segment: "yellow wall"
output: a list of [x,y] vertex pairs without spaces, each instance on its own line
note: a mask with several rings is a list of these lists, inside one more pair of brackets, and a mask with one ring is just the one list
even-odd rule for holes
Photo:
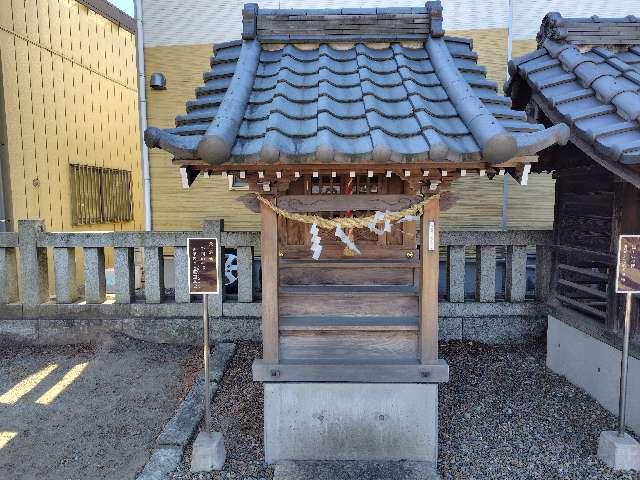
[[[226,229],[256,230],[260,228],[259,216],[246,210],[236,199],[247,192],[228,192],[226,179],[216,176],[206,179],[199,176],[190,189],[182,189],[178,167],[171,164],[171,154],[154,148],[150,153],[152,194],[152,213],[154,230],[199,229],[204,218],[224,218]],[[202,84],[202,73],[208,70],[212,45],[151,46],[145,49],[146,76],[156,71],[164,73],[167,79],[167,90],[155,91],[147,88],[149,125],[165,128],[173,127],[175,116],[185,112],[185,101],[195,98],[194,89]],[[498,229],[502,226],[504,177],[496,176],[493,180],[473,174],[455,181],[451,188],[457,200],[456,204],[442,215],[443,227],[449,229]],[[509,178],[507,217],[509,228],[551,228],[553,220],[553,181],[550,176],[530,175],[529,186],[521,186]],[[500,92],[506,79],[507,29],[501,29],[447,31],[447,35],[473,38],[474,50],[479,53],[478,63],[487,67],[487,78],[497,82]],[[535,209],[529,208],[533,204],[537,205]]]
[[[100,230],[143,229],[135,51],[135,36],[73,0],[1,0],[0,5],[0,51],[7,143],[4,169],[7,163],[11,202],[10,213],[13,229],[20,218],[42,218],[50,230]],[[134,220],[126,223],[71,227],[69,163],[76,163],[130,170],[132,174],[132,187]]]
[[[252,213],[235,200],[248,192],[229,191],[227,179],[217,175],[207,179],[199,176],[190,189],[182,189],[179,168],[171,163],[171,155],[159,149],[151,149],[150,160],[153,229],[157,230],[200,229],[204,218],[225,218],[225,228],[232,230],[260,230],[260,216]],[[155,91],[147,87],[148,113],[148,125],[163,128],[174,127],[175,116],[185,112],[185,102],[195,97],[195,88],[203,84],[202,73],[210,69],[208,60],[212,54],[212,45],[190,45],[145,48],[145,64],[147,76],[154,72],[163,72],[167,80],[167,90]]]

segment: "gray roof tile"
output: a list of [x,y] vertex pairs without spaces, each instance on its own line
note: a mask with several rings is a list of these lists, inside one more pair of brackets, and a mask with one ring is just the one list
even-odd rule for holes
[[[640,140],[640,51],[639,46],[632,46],[611,48],[614,37],[610,27],[602,27],[605,40],[601,46],[593,45],[599,33],[598,27],[591,24],[590,46],[580,48],[576,45],[579,31],[574,28],[574,41],[569,41],[547,35],[539,38],[542,48],[512,61],[510,65],[511,78],[506,89],[516,95],[515,82],[525,82],[538,97],[566,121],[575,135],[592,145],[596,151],[612,160],[630,164],[639,163],[638,146],[632,146],[633,153],[627,155],[628,146]],[[567,19],[582,25],[592,22],[583,19]],[[608,19],[601,25],[611,25]]]
[[[565,134],[558,129],[545,130],[543,126],[527,123],[524,113],[512,110],[509,98],[498,95],[496,84],[486,79],[486,68],[479,66],[469,40],[424,36],[424,44],[411,48],[393,40],[388,48],[376,48],[356,40],[351,47],[338,49],[319,38],[316,47],[299,48],[288,39],[281,48],[261,45],[259,38],[219,45],[211,62],[212,69],[204,75],[205,85],[196,89],[196,99],[187,102],[187,114],[176,117],[176,129],[149,129],[146,136],[149,145],[167,149],[180,159],[201,159],[212,163],[237,162],[260,164],[309,161],[332,162],[370,161],[379,162],[459,161],[484,159],[493,163],[522,154],[533,154],[540,148],[564,140]],[[486,147],[496,141],[501,145],[499,149]],[[550,68],[561,69],[557,60]]]

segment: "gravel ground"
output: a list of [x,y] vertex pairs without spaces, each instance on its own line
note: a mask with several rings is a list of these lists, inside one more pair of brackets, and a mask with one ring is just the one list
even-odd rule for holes
[[[123,336],[105,337],[103,342],[95,346],[15,347],[0,349],[0,395],[5,394],[27,377],[52,364],[58,365],[30,391],[14,402],[0,396],[0,441],[4,431],[17,433],[0,450],[0,478],[8,480],[118,480],[133,479],[146,462],[157,436],[167,422],[198,369],[197,351],[190,347],[161,345],[134,340]],[[38,403],[41,396],[60,381],[74,366],[87,362],[86,368],[48,404]]]
[[[595,454],[600,431],[615,429],[616,419],[582,391],[545,368],[545,344],[499,347],[457,342],[443,345],[440,353],[451,365],[451,382],[442,386],[440,396],[440,439],[439,470],[445,480],[527,479],[554,480],[607,480],[611,479],[640,480],[640,474],[614,472],[599,462]],[[251,380],[251,361],[262,353],[258,344],[245,343],[239,345],[238,352],[229,367],[214,402],[213,416],[214,428],[223,431],[227,450],[227,460],[224,470],[213,474],[189,474],[190,451],[186,452],[184,460],[171,480],[206,480],[215,479],[272,480],[273,469],[263,464],[262,439],[262,387]]]

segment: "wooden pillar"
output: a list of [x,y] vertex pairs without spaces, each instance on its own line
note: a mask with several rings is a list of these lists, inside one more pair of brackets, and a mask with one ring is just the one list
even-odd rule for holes
[[[438,357],[438,288],[439,266],[439,197],[435,197],[426,204],[421,220],[421,240],[420,253],[421,271],[420,294],[420,336],[419,340],[420,356],[420,363],[425,364],[435,363]],[[433,241],[430,246],[430,224],[432,225],[433,235]]]
[[267,206],[261,203],[261,254],[262,276],[262,326],[263,348],[263,359],[268,362],[277,363],[279,358],[278,317],[279,313],[278,296],[278,223],[277,214]]

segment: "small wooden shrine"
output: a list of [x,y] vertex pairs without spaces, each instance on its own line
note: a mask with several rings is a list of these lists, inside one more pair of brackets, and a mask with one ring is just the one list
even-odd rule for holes
[[562,318],[591,333],[600,332],[611,338],[611,333],[620,331],[623,315],[615,290],[616,258],[619,234],[640,234],[640,56],[640,19],[631,15],[623,18],[564,18],[558,13],[549,13],[544,17],[538,37],[538,49],[512,61],[509,66],[511,77],[506,87],[516,108],[527,109],[531,120],[548,125],[566,123],[570,130],[569,143],[549,148],[540,154],[540,161],[533,168],[537,171],[552,171],[556,181],[556,199],[555,203],[553,297],[562,314]]
[[263,358],[254,362],[254,379],[265,383],[265,453],[267,461],[327,459],[362,460],[437,460],[437,383],[448,381],[448,365],[438,358],[438,322],[439,194],[459,176],[510,174],[524,182],[539,150],[567,140],[568,132],[564,124],[548,128],[527,121],[525,112],[515,111],[479,65],[470,40],[443,36],[441,3],[429,1],[424,8],[395,8],[303,10],[264,10],[253,4],[244,5],[242,41],[217,45],[204,83],[171,130],[149,129],[145,135],[147,145],[171,151],[188,185],[201,174],[238,176],[258,195],[262,222],[262,312]]

